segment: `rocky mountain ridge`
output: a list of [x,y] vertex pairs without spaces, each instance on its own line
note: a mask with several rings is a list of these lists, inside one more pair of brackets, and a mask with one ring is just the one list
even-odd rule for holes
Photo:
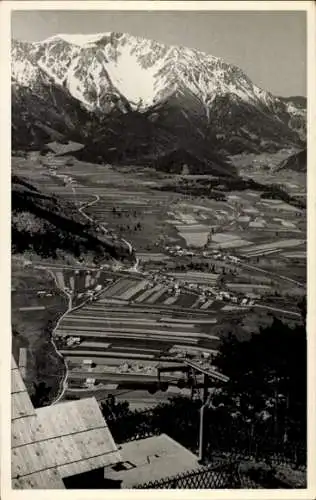
[[294,98],[278,98],[256,86],[240,69],[218,58],[193,49],[171,46],[121,33],[103,33],[95,35],[57,35],[41,42],[12,41],[12,112],[13,142],[19,143],[24,135],[24,142],[29,144],[45,141],[55,131],[66,137],[87,144],[89,152],[106,160],[110,157],[117,161],[147,162],[177,148],[188,147],[195,152],[232,154],[241,152],[272,151],[289,146],[302,147],[305,137],[306,109]]

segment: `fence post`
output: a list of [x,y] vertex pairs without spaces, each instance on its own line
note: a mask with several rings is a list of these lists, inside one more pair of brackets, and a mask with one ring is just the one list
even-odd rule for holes
[[204,430],[205,422],[205,406],[204,403],[200,409],[200,419],[199,440],[199,456],[198,460],[200,464],[203,464],[205,460],[205,434]]

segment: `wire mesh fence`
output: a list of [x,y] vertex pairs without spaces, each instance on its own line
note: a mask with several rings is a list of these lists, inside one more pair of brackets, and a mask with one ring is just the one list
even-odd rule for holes
[[[245,424],[231,425],[210,413],[205,423],[205,438],[206,442],[205,457],[208,466],[170,478],[165,479],[138,486],[140,488],[187,489],[258,488],[280,488],[283,483],[275,477],[275,470],[285,468],[291,476],[293,471],[297,471],[303,482],[306,477],[307,454],[304,440],[299,441],[293,440],[284,442],[282,433],[275,437],[272,429],[267,427],[258,429],[258,433],[252,432],[250,427]],[[166,434],[197,455],[199,444],[199,405],[193,401],[178,401],[173,404],[159,406],[146,410],[125,412],[114,418],[108,412],[106,416],[109,427],[116,442],[121,443],[142,439],[155,435]],[[251,468],[251,473],[245,473],[239,469],[240,464],[245,465],[245,469]],[[254,466],[260,464],[257,470]]]
[[147,482],[147,483],[135,486],[136,489],[215,489],[236,488],[240,488],[241,484],[237,471],[237,466],[226,466],[221,465],[214,468],[214,466],[204,467],[185,473],[179,474],[165,479]]
[[306,488],[306,473],[302,474],[298,483],[294,483],[284,477],[280,477],[273,466],[268,466],[264,463],[256,463],[252,461],[247,462],[237,461],[228,461],[209,465],[183,473],[157,480],[134,486],[135,489],[279,489]]

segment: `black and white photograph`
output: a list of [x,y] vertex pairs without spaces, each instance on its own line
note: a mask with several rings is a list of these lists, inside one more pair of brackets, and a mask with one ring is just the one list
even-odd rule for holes
[[308,19],[312,2],[285,2],[287,9],[237,9],[206,9],[203,2],[186,2],[163,9],[164,2],[144,2],[144,8],[119,8],[89,9],[89,2],[67,2],[54,2],[54,8],[23,8],[24,2],[10,12],[11,130],[10,178],[11,394],[10,453],[12,490],[170,490],[308,490],[308,426],[307,313],[310,309],[307,284],[307,191],[308,125]]

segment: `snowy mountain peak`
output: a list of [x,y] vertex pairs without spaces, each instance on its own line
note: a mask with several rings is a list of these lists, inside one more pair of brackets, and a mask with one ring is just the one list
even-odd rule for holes
[[102,38],[106,36],[110,36],[112,34],[110,33],[87,34],[78,34],[72,33],[74,34],[58,34],[53,36],[46,39],[42,42],[36,42],[40,44],[45,44],[60,40],[64,40],[66,42],[77,46],[82,47],[88,44],[92,44],[96,42]]
[[123,33],[107,32],[94,34],[57,34],[43,41],[34,43],[12,41],[12,80],[15,85],[29,89],[37,95],[46,92],[47,85],[58,88],[90,113],[96,113],[100,116],[109,116],[113,113],[128,113],[134,111],[147,116],[154,121],[157,113],[169,127],[170,115],[179,125],[184,121],[184,130],[188,125],[203,139],[211,128],[217,137],[224,137],[228,130],[232,137],[242,135],[242,143],[247,145],[255,140],[261,142],[258,134],[253,132],[253,127],[260,128],[265,123],[265,134],[273,137],[273,143],[284,133],[295,141],[296,130],[304,130],[306,110],[292,102],[285,102],[255,85],[240,68],[219,58],[194,49],[178,46],[169,46],[159,42]]
[[[256,87],[239,68],[228,64],[221,59],[190,48],[175,46],[168,46],[158,42],[122,33],[109,32],[94,34],[59,34],[40,42],[28,44],[23,59],[29,61],[58,84],[66,84],[70,93],[90,109],[100,109],[105,86],[110,87],[126,98],[134,109],[145,109],[168,97],[176,91],[185,87],[208,107],[217,95],[233,94],[243,101],[264,101],[267,106],[271,99],[270,95]],[[28,70],[28,76],[23,73],[22,69],[13,64],[13,77],[23,85],[31,84],[37,72]]]

